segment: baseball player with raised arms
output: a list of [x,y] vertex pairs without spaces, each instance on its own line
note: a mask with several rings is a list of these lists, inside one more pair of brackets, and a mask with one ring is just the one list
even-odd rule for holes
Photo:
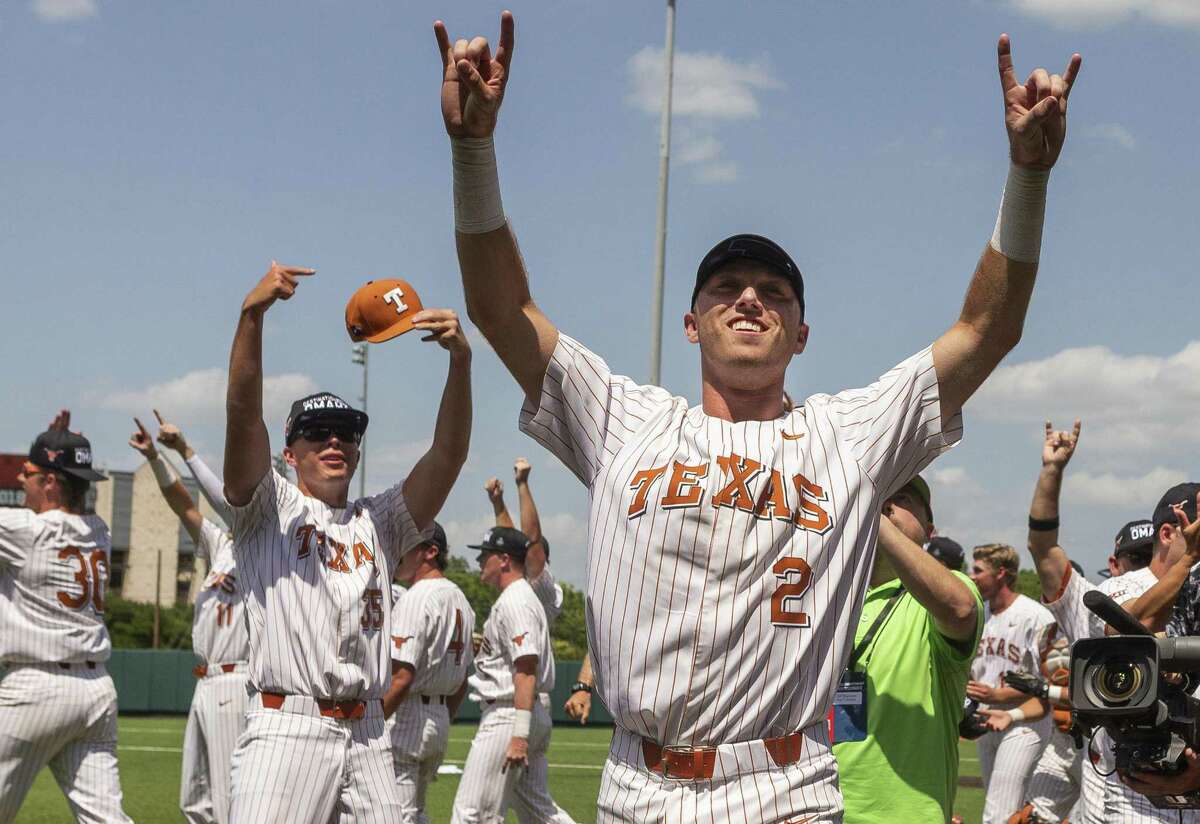
[[[248,638],[231,538],[225,528],[204,517],[169,463],[159,453],[146,427],[135,418],[137,429],[128,443],[147,460],[163,496],[196,545],[196,557],[207,562],[208,570],[195,602],[191,646],[202,662],[193,670],[198,679],[185,728],[179,806],[188,822],[225,824],[229,819],[231,760],[236,742],[243,729],[248,705],[247,680]],[[181,454],[187,447],[181,433],[175,438],[158,436],[177,445]],[[164,422],[155,409],[160,425]]]
[[473,659],[470,637],[476,617],[462,590],[444,575],[448,559],[448,545],[444,529],[435,522],[430,538],[402,555],[394,578],[408,586],[391,611],[392,682],[382,701],[385,716],[391,718],[390,735],[403,824],[429,824],[425,809],[426,792],[444,758],[449,737],[449,727],[466,692],[467,675]]
[[781,246],[756,235],[737,235],[716,245],[699,266],[684,332],[701,349],[701,405],[612,373],[605,361],[559,330],[532,300],[526,270],[501,204],[493,137],[515,46],[513,15],[505,11],[495,57],[485,38],[451,40],[441,20],[434,27],[443,64],[442,115],[452,145],[456,241],[469,313],[527,396],[520,427],[561,459],[590,491],[587,621],[597,689],[617,722],[598,802],[598,821],[841,821],[841,801],[824,719],[847,659],[872,564],[879,513],[885,499],[961,436],[960,408],[1019,339],[1037,270],[1048,175],[1064,143],[1067,98],[1081,62],[1076,54],[1061,77],[1038,68],[1022,86],[1014,74],[1007,35],[998,42],[998,64],[1012,164],[995,231],[980,258],[960,316],[941,337],[864,389],[812,397],[796,407],[784,400],[785,369],[808,341],[802,275]]
[[131,821],[122,811],[122,794],[117,763],[117,696],[105,664],[111,653],[111,640],[103,619],[111,548],[109,529],[100,517],[85,512],[90,483],[108,479],[92,468],[91,444],[81,434],[69,431],[70,412],[62,409],[46,431],[36,436],[19,476],[26,499],[23,509],[0,509],[0,824],[12,823],[39,771],[48,764],[77,821],[99,824]]
[[971,679],[967,685],[967,696],[979,702],[982,711],[997,710],[1007,716],[1002,724],[989,723],[994,730],[978,740],[980,767],[986,796],[983,824],[1006,824],[1010,816],[1021,809],[1026,798],[1027,784],[1052,729],[1047,707],[1041,701],[1030,701],[1031,709],[1024,706],[1029,699],[1025,693],[1003,683],[1002,676],[1008,670],[1037,671],[1057,632],[1051,613],[1034,600],[1015,591],[1020,558],[1014,548],[1000,543],[975,547],[970,575],[988,606],[988,615],[971,669]]
[[377,495],[350,501],[348,495],[368,417],[331,393],[319,393],[294,402],[284,430],[284,458],[297,474],[295,486],[272,468],[268,432],[263,422],[261,342],[265,313],[277,300],[291,298],[300,280],[314,271],[274,264],[243,302],[230,360],[224,469],[225,496],[232,508],[234,551],[249,632],[251,696],[247,724],[232,758],[232,822],[391,822],[400,817],[400,805],[381,701],[391,674],[389,621],[392,577],[402,554],[423,541],[467,457],[471,424],[470,349],[453,311],[423,310],[412,316],[413,325],[450,352],[450,366],[431,446],[404,481]]
[[554,689],[555,672],[552,661],[549,629],[543,606],[528,581],[524,563],[531,542],[525,534],[510,527],[497,526],[488,530],[479,544],[468,547],[479,550],[480,581],[501,591],[484,625],[483,641],[475,660],[475,674],[469,679],[471,699],[480,703],[482,714],[455,798],[451,824],[502,824],[509,808],[525,809],[526,821],[550,824],[573,824],[573,819],[556,805],[547,792],[547,751],[552,720],[537,695]]

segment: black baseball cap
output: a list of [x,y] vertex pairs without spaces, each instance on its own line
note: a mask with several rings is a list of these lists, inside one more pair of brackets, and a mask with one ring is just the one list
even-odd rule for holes
[[366,413],[355,409],[339,397],[331,393],[321,392],[306,397],[293,402],[285,427],[285,443],[289,446],[299,437],[299,433],[305,426],[321,421],[349,423],[360,436],[366,431],[369,419]]
[[766,237],[753,234],[737,234],[720,242],[707,253],[699,265],[691,302],[694,305],[699,292],[706,281],[723,265],[732,260],[752,260],[767,264],[777,271],[789,281],[799,301],[802,317],[805,309],[803,278],[799,268],[783,248]]
[[468,545],[468,548],[492,552],[507,554],[519,560],[523,561],[527,553],[530,541],[523,532],[514,528],[497,526],[486,530],[480,544]]
[[952,570],[962,571],[964,563],[965,554],[962,546],[957,542],[945,536],[935,536],[929,542],[926,548],[929,553],[944,566]]
[[1117,533],[1114,540],[1114,556],[1118,556],[1122,553],[1140,553],[1149,554],[1154,544],[1155,538],[1155,528],[1152,521],[1142,519],[1126,523]]
[[441,524],[434,521],[432,525],[423,541],[414,548],[427,545],[433,545],[437,550],[437,562],[440,567],[445,568],[448,557],[448,543],[446,534]]
[[30,448],[28,460],[39,467],[67,474],[85,481],[107,481],[108,477],[92,469],[92,452],[90,442],[81,434],[58,429],[50,429],[38,435]]
[[1172,508],[1173,503],[1180,505],[1193,523],[1197,518],[1197,495],[1200,491],[1200,483],[1192,482],[1185,482],[1171,487],[1160,499],[1154,510],[1152,522],[1155,535],[1163,524],[1167,523],[1176,524],[1177,519]]

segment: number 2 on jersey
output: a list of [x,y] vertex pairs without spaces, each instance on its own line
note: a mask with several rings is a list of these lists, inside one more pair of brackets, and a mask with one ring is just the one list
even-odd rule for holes
[[781,582],[772,595],[771,604],[771,622],[777,626],[787,626],[810,627],[809,615],[801,611],[788,611],[787,600],[801,598],[811,585],[812,569],[804,559],[795,557],[782,557],[773,566],[772,572]]
[[71,609],[82,609],[91,601],[97,613],[105,610],[105,587],[107,579],[107,561],[102,551],[96,550],[91,552],[89,558],[85,558],[81,549],[74,547],[66,547],[58,552],[59,559],[74,559],[79,568],[74,574],[81,591],[79,595],[73,595],[61,590],[56,593],[58,600],[65,606]]
[[463,654],[465,647],[464,640],[462,615],[461,610],[455,609],[455,624],[452,637],[447,647],[448,652],[454,653],[456,666],[461,664]]

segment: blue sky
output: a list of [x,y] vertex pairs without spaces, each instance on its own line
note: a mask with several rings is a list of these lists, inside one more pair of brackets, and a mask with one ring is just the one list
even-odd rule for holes
[[[1007,165],[995,56],[996,36],[1009,31],[1019,75],[1041,64],[1060,72],[1073,50],[1085,57],[1071,105],[1068,144],[1051,184],[1041,275],[1021,346],[968,409],[965,442],[930,468],[939,528],[966,545],[1002,539],[1021,545],[1044,419],[1084,418],[1083,438],[1064,493],[1063,544],[1092,571],[1102,565],[1118,525],[1148,513],[1169,484],[1200,475],[1200,338],[1195,321],[1195,194],[1200,188],[1194,77],[1200,76],[1200,6],[1183,0],[977,0],[973,2],[696,4],[679,2],[663,384],[696,401],[699,360],[680,332],[696,262],[718,238],[741,230],[768,234],[790,250],[806,274],[811,343],[788,373],[793,397],[862,385],[938,335],[954,320],[977,256],[990,235]],[[0,6],[0,108],[4,113],[0,214],[6,413],[0,421],[0,451],[22,451],[59,406],[69,406],[106,466],[133,468],[129,417],[159,405],[213,462],[222,452],[224,370],[239,303],[273,259],[319,269],[294,300],[271,309],[265,345],[270,427],[277,444],[287,401],[317,386],[355,398],[360,382],[341,319],[348,294],[371,277],[404,276],[429,304],[463,308],[452,237],[448,146],[438,112],[439,65],[430,24],[443,16],[452,36],[495,35],[501,6],[475,2],[136,3],[129,0],[16,0]],[[555,322],[631,376],[646,378],[658,152],[658,92],[665,5],[642,2],[515,3],[518,48],[497,141],[505,203],[529,265],[535,297]],[[514,428],[520,393],[477,334],[473,455],[442,516],[459,546],[489,521],[481,484],[494,473],[510,481],[512,458],[527,454],[561,577],[582,584],[586,496],[576,480]],[[444,352],[408,336],[371,349],[370,487],[399,479],[427,444],[446,368]]]

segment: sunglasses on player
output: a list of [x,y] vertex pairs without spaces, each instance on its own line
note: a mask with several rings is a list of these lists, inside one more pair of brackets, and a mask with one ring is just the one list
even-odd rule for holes
[[332,436],[336,436],[340,442],[360,444],[363,434],[352,426],[345,424],[314,424],[301,428],[297,433],[297,438],[312,442],[323,443]]

